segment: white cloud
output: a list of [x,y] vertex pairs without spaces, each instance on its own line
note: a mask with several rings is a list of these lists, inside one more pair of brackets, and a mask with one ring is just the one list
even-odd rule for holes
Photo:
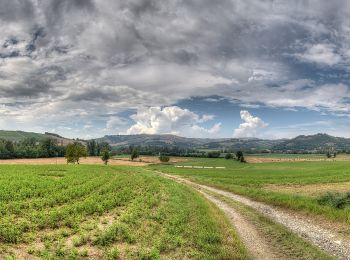
[[115,133],[120,133],[126,127],[127,123],[127,121],[123,118],[118,117],[114,116],[109,118],[106,123],[106,131],[109,131]]
[[237,138],[250,137],[254,137],[256,134],[258,129],[266,127],[268,124],[266,123],[258,117],[255,117],[251,115],[248,111],[244,110],[243,109],[240,113],[241,119],[245,122],[240,124],[238,128],[234,130],[233,137]]
[[342,56],[337,53],[336,52],[336,46],[335,46],[331,44],[316,44],[314,45],[309,45],[306,51],[302,54],[296,54],[295,56],[299,59],[303,61],[311,62],[330,66],[335,65],[341,62],[342,60]]
[[206,115],[201,116],[187,109],[183,109],[176,106],[163,107],[165,108],[157,107],[151,107],[146,109],[140,110],[135,114],[130,117],[136,122],[127,130],[127,134],[174,134],[184,136],[190,136],[194,137],[205,136],[209,134],[214,135],[220,131],[221,127],[221,123],[217,123],[212,127],[208,129],[199,125],[201,123],[212,119],[214,117]]

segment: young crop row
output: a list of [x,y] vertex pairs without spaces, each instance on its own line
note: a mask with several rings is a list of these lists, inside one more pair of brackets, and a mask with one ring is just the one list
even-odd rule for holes
[[143,258],[191,258],[204,259],[216,257],[246,259],[246,251],[221,213],[197,194],[184,186],[158,176],[140,168],[122,167],[72,165],[70,166],[37,166],[0,166],[0,187],[8,187],[0,192],[0,212],[3,216],[0,220],[0,258],[9,254],[16,255],[16,251],[10,251],[18,244],[24,245],[27,254],[33,254],[39,257],[50,258],[102,257]]

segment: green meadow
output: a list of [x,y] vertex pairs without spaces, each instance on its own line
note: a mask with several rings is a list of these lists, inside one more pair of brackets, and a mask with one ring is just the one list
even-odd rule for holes
[[[226,167],[223,169],[174,168],[174,165],[152,165],[151,169],[167,173],[178,175],[189,179],[195,182],[219,188],[250,197],[257,200],[288,209],[301,211],[306,214],[317,216],[322,216],[330,220],[343,223],[350,224],[350,199],[347,201],[347,192],[350,192],[350,172],[350,161],[287,162],[271,163],[240,163],[233,160],[217,159],[202,159],[192,159],[184,163],[178,163],[178,165],[199,166],[213,166]],[[319,203],[328,193],[328,186],[330,192],[336,192],[338,190],[338,186],[342,186],[342,193],[331,196],[330,200],[337,196],[344,202],[340,208],[334,206],[336,203],[329,202]],[[309,189],[313,189],[320,190],[318,194],[308,194]]]

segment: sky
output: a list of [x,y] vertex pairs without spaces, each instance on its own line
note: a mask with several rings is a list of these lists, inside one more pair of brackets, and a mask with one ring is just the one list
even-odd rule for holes
[[93,0],[0,0],[0,129],[42,132],[54,132],[67,137],[93,138],[109,134],[174,134],[189,137],[201,137],[216,138],[226,137],[289,138],[302,134],[326,133],[337,136],[350,137],[350,0],[296,0],[292,1],[276,0]]

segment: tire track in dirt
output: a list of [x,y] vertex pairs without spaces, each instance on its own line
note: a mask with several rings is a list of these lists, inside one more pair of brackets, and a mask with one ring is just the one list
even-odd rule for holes
[[240,237],[245,245],[248,251],[253,257],[255,259],[267,260],[265,259],[273,260],[278,260],[281,258],[274,251],[265,241],[260,235],[253,224],[248,221],[239,213],[226,203],[216,198],[201,190],[197,190],[208,200],[215,204],[219,208],[224,212],[229,219],[231,223],[235,228]]
[[[205,191],[209,191],[215,194],[218,194],[248,206],[276,222],[283,225],[296,234],[309,241],[314,245],[330,254],[331,255],[343,259],[350,260],[350,240],[343,237],[329,229],[325,228],[313,223],[312,219],[306,220],[305,217],[298,217],[275,207],[266,204],[261,202],[254,201],[246,197],[222,190],[204,185],[198,184],[177,176],[161,173],[164,177],[170,178],[178,182],[181,182],[191,186],[198,190],[203,194],[207,194],[209,196]],[[217,203],[212,200],[212,201],[220,207]],[[231,206],[229,210],[232,210]],[[264,259],[270,259],[269,257]]]

